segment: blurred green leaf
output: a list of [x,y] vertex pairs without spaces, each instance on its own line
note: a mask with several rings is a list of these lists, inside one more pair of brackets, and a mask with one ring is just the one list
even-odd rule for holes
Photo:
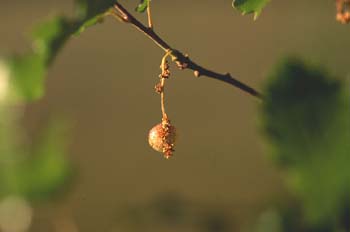
[[108,9],[112,7],[115,1],[109,0],[100,1],[98,0],[77,0],[78,10],[75,17],[71,19],[61,16],[57,16],[48,21],[42,23],[38,25],[33,34],[32,50],[22,55],[18,55],[10,57],[7,62],[10,67],[10,79],[11,89],[14,90],[14,96],[21,100],[34,100],[40,98],[44,92],[44,84],[46,72],[48,67],[54,59],[59,51],[64,45],[69,38],[73,35],[77,35],[84,31],[88,27],[102,21]]
[[104,19],[105,15],[105,13],[100,13],[102,14],[96,15],[97,16],[91,18],[87,20],[79,26],[79,27],[76,31],[71,34],[74,34],[76,36],[80,35],[83,32],[88,28],[95,25],[99,23],[102,23]]
[[150,0],[141,0],[140,4],[136,7],[135,11],[140,12],[138,13],[142,13],[146,11],[149,5]]
[[79,18],[83,23],[107,11],[114,5],[115,1],[116,0],[76,0],[76,2],[79,8],[78,9],[78,14],[77,14]]
[[46,68],[49,63],[54,57],[62,44],[68,38],[68,33],[64,33],[65,25],[63,18],[55,17],[52,20],[39,25],[33,34],[33,51],[23,55],[19,55],[9,58],[8,63],[10,67],[10,81],[16,96],[25,99],[32,100],[41,96],[43,92],[44,77],[46,73]]
[[[30,148],[17,145],[10,150],[8,149],[6,154],[1,154],[0,167],[1,167],[0,176],[0,183],[1,187],[0,192],[0,196],[15,195],[19,195],[30,200],[44,200],[49,198],[58,193],[62,188],[70,179],[72,172],[71,166],[67,159],[66,154],[65,130],[61,123],[56,123],[49,126],[39,139],[37,144],[34,148]],[[1,132],[4,132],[4,129],[10,130],[16,128],[8,128],[0,127]]]
[[270,0],[233,0],[232,6],[241,12],[243,15],[253,13],[254,15],[254,19],[258,19],[256,18],[261,14],[262,10]]
[[74,24],[63,17],[56,16],[49,20],[40,24],[34,29],[33,33],[33,45],[35,54],[44,58],[44,60],[48,62],[52,58],[54,57],[57,52],[68,38],[75,28],[71,26]]
[[77,19],[75,20],[78,28],[75,32],[76,34],[80,34],[82,32],[87,28],[96,24],[103,21],[105,15],[111,7],[113,7],[115,0],[76,0],[78,7]]
[[349,168],[350,158],[350,104],[349,91],[342,82],[330,76],[324,71],[307,65],[295,58],[290,58],[283,61],[270,77],[266,90],[266,96],[263,106],[263,118],[265,131],[272,146],[274,156],[288,172],[291,186],[302,200],[305,212],[309,221],[316,224],[322,221],[335,221],[340,215],[344,202],[350,200],[350,172]]
[[32,158],[23,163],[19,174],[22,181],[23,194],[31,199],[38,199],[42,200],[50,197],[59,192],[65,184],[69,181],[71,174],[71,167],[67,159],[66,154],[65,127],[59,123],[56,122],[48,127],[40,138],[39,143],[32,153]]
[[22,99],[32,100],[42,96],[43,92],[43,84],[44,77],[46,73],[46,67],[44,57],[36,54],[27,54],[27,55],[12,57],[9,62],[10,66],[11,73],[10,78],[10,85],[15,92],[15,97]]

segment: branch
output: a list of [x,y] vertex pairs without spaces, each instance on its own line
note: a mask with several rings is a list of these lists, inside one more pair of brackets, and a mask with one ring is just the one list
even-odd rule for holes
[[255,97],[262,99],[262,95],[257,91],[253,88],[234,78],[228,73],[226,74],[221,74],[210,70],[203,67],[199,65],[193,61],[186,55],[179,51],[174,49],[157,34],[155,33],[153,29],[145,26],[123,7],[120,3],[116,2],[114,6],[117,11],[121,14],[123,21],[129,23],[149,38],[163,50],[166,52],[170,52],[173,59],[177,65],[181,69],[188,69],[193,70],[195,77],[204,76],[222,81],[227,83]]

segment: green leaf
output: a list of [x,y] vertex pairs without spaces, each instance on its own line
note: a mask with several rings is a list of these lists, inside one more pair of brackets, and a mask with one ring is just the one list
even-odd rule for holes
[[140,12],[138,13],[142,13],[146,11],[149,5],[150,0],[141,0],[140,4],[136,7],[135,11]]
[[9,60],[10,70],[10,86],[13,88],[10,90],[14,91],[13,96],[16,100],[20,99],[32,100],[37,98],[43,95],[43,84],[44,77],[46,73],[45,61],[43,57],[34,53],[25,55],[13,57]]
[[253,13],[254,15],[254,19],[258,19],[256,18],[261,14],[262,10],[270,0],[233,0],[232,5],[232,6],[240,11],[243,15]]
[[78,10],[76,22],[78,25],[78,30],[76,31],[78,34],[82,32],[87,28],[96,24],[102,22],[108,11],[114,5],[115,1],[116,0],[76,0],[78,6]]
[[289,183],[291,187],[300,198],[303,204],[305,214],[309,222],[315,224],[325,221],[331,221],[335,223],[336,219],[341,217],[343,210],[344,202],[350,202],[350,174],[348,165],[350,161],[350,100],[349,91],[344,83],[328,75],[324,70],[307,65],[294,57],[283,61],[269,79],[265,93],[266,97],[262,108],[264,128],[272,149],[273,155],[280,165],[286,169],[289,177]]
[[115,0],[76,0],[76,2],[78,6],[78,16],[82,22],[84,22],[93,18],[101,14],[106,12],[112,7],[114,6]]
[[104,21],[105,13],[100,13],[102,14],[96,15],[96,16],[91,18],[87,20],[79,26],[78,30],[75,31],[74,34],[76,36],[80,35],[83,32],[88,28]]
[[10,73],[10,84],[15,93],[14,92],[14,97],[27,100],[33,100],[43,95],[44,90],[43,85],[47,67],[54,58],[59,50],[67,39],[69,38],[71,32],[69,23],[62,17],[56,17],[40,25],[34,30],[33,37],[33,50],[22,55],[13,56],[9,58],[7,64],[9,65]]
[[33,51],[36,55],[41,57],[48,62],[57,52],[63,44],[69,37],[72,32],[71,24],[68,20],[63,17],[56,16],[49,20],[40,24],[34,29],[33,34],[33,47],[34,47]]
[[41,200],[46,199],[62,191],[70,179],[72,172],[71,166],[67,159],[66,154],[65,127],[60,123],[56,123],[49,125],[40,138],[40,142],[33,151],[32,158],[24,162],[18,174],[21,182],[23,195],[32,200]]
[[114,5],[114,0],[106,0],[102,1],[98,0],[77,0],[78,10],[74,18],[69,18],[61,16],[56,16],[49,20],[38,25],[33,33],[32,50],[21,55],[18,55],[7,58],[7,64],[9,65],[10,73],[10,80],[11,90],[13,90],[12,97],[16,100],[35,100],[41,97],[44,93],[45,77],[49,66],[57,55],[60,50],[72,35],[77,35],[84,31],[87,27],[94,25],[99,22],[102,22],[108,11]]
[[[66,157],[66,145],[64,133],[64,126],[60,123],[54,123],[48,127],[39,139],[39,143],[34,148],[19,149],[18,145],[14,147],[5,154],[1,154],[1,160],[0,183],[1,185],[0,196],[17,195],[24,197],[29,200],[45,200],[50,198],[65,189],[64,188],[70,179],[72,172],[71,166]],[[3,126],[0,130],[6,129]],[[15,128],[6,128],[10,130]]]

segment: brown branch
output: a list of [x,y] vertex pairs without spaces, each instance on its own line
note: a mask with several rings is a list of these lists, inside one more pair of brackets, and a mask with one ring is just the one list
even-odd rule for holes
[[205,76],[222,81],[234,86],[247,93],[255,97],[262,99],[262,95],[257,91],[253,88],[234,78],[229,74],[221,74],[210,70],[203,67],[199,65],[193,61],[186,55],[179,51],[174,49],[157,34],[155,33],[153,29],[145,26],[123,7],[120,3],[116,2],[114,6],[117,11],[122,15],[123,21],[131,24],[149,38],[155,43],[162,49],[167,52],[171,51],[171,55],[176,63],[180,69],[188,69],[193,70],[196,77]]

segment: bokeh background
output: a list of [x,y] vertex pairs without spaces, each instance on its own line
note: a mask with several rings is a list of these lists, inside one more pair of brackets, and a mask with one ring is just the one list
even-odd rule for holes
[[[104,231],[252,231],[253,221],[264,220],[272,215],[260,213],[267,207],[288,197],[283,178],[283,172],[274,165],[268,155],[259,119],[260,102],[229,85],[207,78],[194,78],[191,72],[172,69],[172,77],[167,83],[166,104],[168,114],[179,133],[175,156],[169,160],[165,160],[162,155],[152,150],[147,143],[147,133],[161,118],[159,96],[152,90],[158,80],[159,66],[163,53],[153,43],[132,27],[109,18],[104,23],[90,28],[79,36],[71,39],[63,49],[51,67],[47,76],[45,96],[41,100],[26,105],[18,125],[27,144],[35,143],[34,138],[50,118],[64,118],[69,124],[67,136],[68,145],[67,159],[74,165],[72,178],[55,197],[46,202],[26,203],[16,200],[22,207],[20,211],[31,215],[31,222],[27,231],[87,232]],[[349,27],[335,21],[335,6],[333,1],[302,0],[290,1],[272,1],[256,22],[249,16],[242,16],[232,8],[230,0],[210,1],[155,1],[152,5],[155,28],[172,46],[187,53],[202,65],[224,73],[228,72],[249,85],[262,89],[265,79],[278,59],[287,54],[295,54],[322,64],[334,74],[345,78],[350,74],[348,54],[350,34]],[[30,0],[0,0],[0,54],[21,53],[31,48],[29,34],[35,25],[55,14],[73,15],[73,0]],[[122,1],[129,9],[133,9],[139,1]],[[138,14],[138,18],[145,20],[145,15]]]

